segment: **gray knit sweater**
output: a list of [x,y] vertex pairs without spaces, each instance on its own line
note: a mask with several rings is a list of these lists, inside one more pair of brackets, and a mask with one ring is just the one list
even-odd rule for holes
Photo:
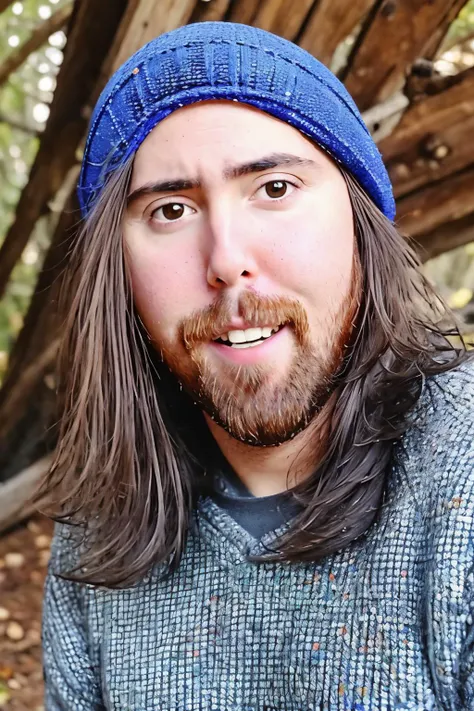
[[459,711],[474,710],[474,523],[474,371],[468,365],[429,381],[418,404],[416,421],[396,449],[395,463],[389,477],[387,500],[378,523],[372,526],[367,536],[318,564],[248,563],[245,554],[259,551],[282,531],[271,532],[258,542],[210,498],[201,498],[195,516],[199,531],[191,534],[179,570],[162,583],[154,570],[132,589],[111,591],[62,581],[52,573],[71,564],[68,529],[57,526],[45,593],[43,637],[47,711],[107,709],[123,711],[393,711],[397,709]]

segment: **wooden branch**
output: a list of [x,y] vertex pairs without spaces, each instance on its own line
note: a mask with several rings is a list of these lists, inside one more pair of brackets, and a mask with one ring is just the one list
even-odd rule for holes
[[474,68],[470,68],[456,77],[456,82],[444,91],[413,104],[405,113],[394,132],[379,144],[393,183],[396,197],[402,197],[428,184],[457,173],[474,161],[474,145],[472,138],[474,131]]
[[44,21],[35,28],[28,40],[9,55],[0,66],[0,87],[7,81],[8,77],[20,67],[30,54],[38,50],[48,39],[52,34],[64,27],[72,12],[72,2],[69,3],[60,8]]
[[300,45],[311,53],[324,63],[329,64],[336,49],[341,42],[345,40],[366,15],[374,4],[374,0],[353,0],[349,2],[345,0],[320,0],[316,4],[298,41]]
[[50,115],[27,184],[22,192],[17,208],[15,221],[8,231],[0,250],[0,296],[3,294],[12,270],[23,252],[36,221],[61,185],[68,171],[75,162],[75,152],[85,132],[87,119],[82,110],[91,94],[105,56],[111,43],[125,7],[126,0],[116,0],[112,3],[98,3],[94,0],[80,0],[75,6],[63,63],[59,72],[56,89],[51,106]]
[[256,14],[257,14],[259,5],[262,0],[239,0],[232,4],[230,12],[226,18],[228,21],[246,24],[252,24]]
[[416,61],[413,65],[403,90],[404,93],[413,104],[423,100],[429,96],[433,96],[446,90],[458,83],[463,72],[453,75],[442,75],[437,72],[432,61],[420,59]]
[[395,120],[396,124],[409,104],[408,98],[403,94],[399,92],[380,104],[373,106],[361,115],[367,127],[372,134],[375,141],[381,140],[381,130],[384,130],[384,137],[393,130],[388,126]]
[[342,77],[347,87],[361,110],[366,110],[375,104],[386,100],[389,96],[402,88],[412,63],[420,56],[431,58],[447,32],[452,21],[467,0],[387,0],[382,0],[367,22],[354,48]]
[[301,0],[297,3],[289,4],[287,0],[265,0],[259,4],[258,11],[252,23],[256,26],[267,30],[292,41],[296,39],[307,17],[310,10],[314,3],[313,0]]
[[14,0],[0,0],[0,13],[4,12],[9,6],[13,4]]
[[474,212],[462,218],[441,225],[425,235],[421,235],[416,239],[419,254],[424,263],[428,260],[453,249],[466,245],[474,241]]
[[[439,253],[439,243],[436,249],[429,247],[430,241],[443,230],[446,238],[446,226],[450,224],[471,219],[474,212],[474,202],[472,198],[474,191],[474,164],[455,175],[451,175],[437,182],[422,188],[402,198],[397,201],[397,222],[402,232],[422,243],[429,254]],[[458,239],[453,246],[459,246]],[[464,239],[468,239],[465,232]]]
[[153,0],[140,0],[136,6],[132,17],[127,17],[128,25],[123,34],[123,39],[113,61],[111,69],[113,71],[119,67],[140,47],[155,37],[178,27],[187,24],[190,19],[195,6],[196,0],[181,0],[177,2],[173,0],[161,0],[157,2]]
[[467,4],[469,0],[459,0],[459,2],[448,2],[443,6],[443,15],[440,15],[439,22],[431,36],[429,38],[423,50],[422,56],[429,59],[435,58],[443,43],[446,37],[448,30],[459,14],[463,7]]
[[31,500],[41,479],[47,472],[52,462],[52,458],[48,456],[41,459],[17,474],[5,483],[0,485],[0,534],[29,517],[36,509]]
[[11,429],[14,413],[22,411],[20,405],[24,405],[29,393],[32,391],[34,385],[42,378],[46,371],[54,362],[59,346],[59,338],[55,338],[47,347],[43,352],[39,353],[37,357],[21,374],[15,383],[15,387],[10,390],[2,405],[2,412],[0,418],[0,440],[6,435],[5,429]]
[[191,23],[203,21],[219,21],[223,20],[230,5],[230,0],[212,0],[209,2],[203,2],[198,0],[190,19]]

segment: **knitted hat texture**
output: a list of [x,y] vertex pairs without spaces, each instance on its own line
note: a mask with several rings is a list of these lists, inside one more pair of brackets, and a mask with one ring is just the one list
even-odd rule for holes
[[136,151],[149,133],[160,121],[179,108],[200,101],[215,99],[233,100],[253,106],[288,123],[310,138],[355,176],[374,202],[389,219],[394,219],[395,207],[391,183],[380,154],[353,100],[341,82],[321,63],[310,54],[293,43],[261,29],[237,23],[219,22],[204,22],[187,25],[157,37],[141,48],[116,71],[103,90],[92,115],[78,186],[78,193],[83,215],[88,213],[110,174]]

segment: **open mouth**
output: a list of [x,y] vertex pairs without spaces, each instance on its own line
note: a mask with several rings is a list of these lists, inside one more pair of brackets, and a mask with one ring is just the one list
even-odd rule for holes
[[236,349],[242,349],[254,347],[261,344],[280,330],[284,324],[272,327],[268,326],[261,328],[251,328],[244,330],[233,330],[223,334],[213,340],[217,343]]

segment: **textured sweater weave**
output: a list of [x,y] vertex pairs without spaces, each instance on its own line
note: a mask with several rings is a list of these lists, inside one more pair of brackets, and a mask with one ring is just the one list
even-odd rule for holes
[[473,537],[474,483],[474,383],[472,366],[466,366],[427,381],[412,426],[395,448],[394,463],[388,478],[386,502],[377,521],[364,536],[340,552],[314,564],[249,563],[246,559],[248,552],[260,552],[280,534],[287,524],[257,541],[210,498],[201,498],[195,513],[196,530],[191,532],[180,567],[169,579],[160,582],[155,568],[133,588],[113,591],[62,581],[52,573],[72,565],[69,528],[57,526],[45,592],[43,637],[47,711],[107,709],[129,711],[392,711],[396,709],[458,711],[474,710],[474,542]]

